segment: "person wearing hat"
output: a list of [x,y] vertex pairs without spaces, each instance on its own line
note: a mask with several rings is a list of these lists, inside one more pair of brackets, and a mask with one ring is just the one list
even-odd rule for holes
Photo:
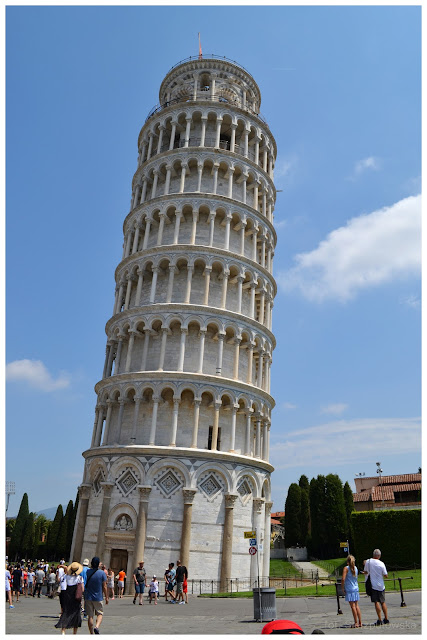
[[[99,568],[100,562],[99,557],[92,557],[91,566],[86,575],[85,598],[85,610],[88,617],[88,627],[90,633],[99,634],[99,628],[101,624],[103,615],[103,597],[105,597],[105,603],[109,604],[109,599],[107,591],[107,577],[104,571]],[[96,623],[94,627],[93,620],[96,614]]]
[[69,628],[73,628],[73,633],[76,634],[79,627],[81,627],[81,600],[84,589],[84,582],[81,575],[83,568],[81,564],[77,562],[72,562],[67,569],[61,589],[62,599],[62,612],[60,618],[55,627],[61,629],[63,635],[65,634],[65,630]]

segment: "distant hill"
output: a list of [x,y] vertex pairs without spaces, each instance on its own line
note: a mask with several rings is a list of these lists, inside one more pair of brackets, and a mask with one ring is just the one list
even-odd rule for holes
[[[49,508],[36,512],[36,515],[44,514],[47,519],[52,520],[54,519],[58,506]],[[66,509],[66,505],[62,505],[64,513]]]

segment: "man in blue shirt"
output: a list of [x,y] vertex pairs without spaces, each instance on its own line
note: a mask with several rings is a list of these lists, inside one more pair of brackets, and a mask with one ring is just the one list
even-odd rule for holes
[[[85,581],[85,610],[88,617],[88,626],[90,634],[99,634],[99,628],[101,624],[103,615],[103,595],[107,605],[109,601],[106,583],[107,578],[105,572],[99,569],[100,559],[97,557],[93,557],[91,563],[91,568],[86,572]],[[94,615],[96,615],[96,622],[95,627],[93,624]]]

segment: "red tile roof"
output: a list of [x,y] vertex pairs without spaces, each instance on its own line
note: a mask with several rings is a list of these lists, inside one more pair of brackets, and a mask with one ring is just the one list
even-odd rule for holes
[[[383,485],[381,486],[377,485],[359,493],[352,494],[354,502],[379,501],[384,500],[391,501],[395,501],[395,493],[403,493],[413,491],[421,490],[421,482],[415,482],[413,483],[394,485]],[[421,474],[412,474],[416,476]],[[393,477],[399,477],[398,475]]]

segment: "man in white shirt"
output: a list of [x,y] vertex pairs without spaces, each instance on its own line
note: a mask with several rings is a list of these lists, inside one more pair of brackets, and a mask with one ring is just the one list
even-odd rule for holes
[[[372,587],[371,600],[374,603],[378,618],[376,625],[388,624],[389,622],[386,603],[385,605],[385,592],[384,577],[386,578],[388,574],[384,563],[380,560],[381,552],[379,549],[375,549],[372,554],[372,558],[366,561],[364,568],[364,573],[369,575]],[[381,619],[381,608],[384,614],[384,620]]]

